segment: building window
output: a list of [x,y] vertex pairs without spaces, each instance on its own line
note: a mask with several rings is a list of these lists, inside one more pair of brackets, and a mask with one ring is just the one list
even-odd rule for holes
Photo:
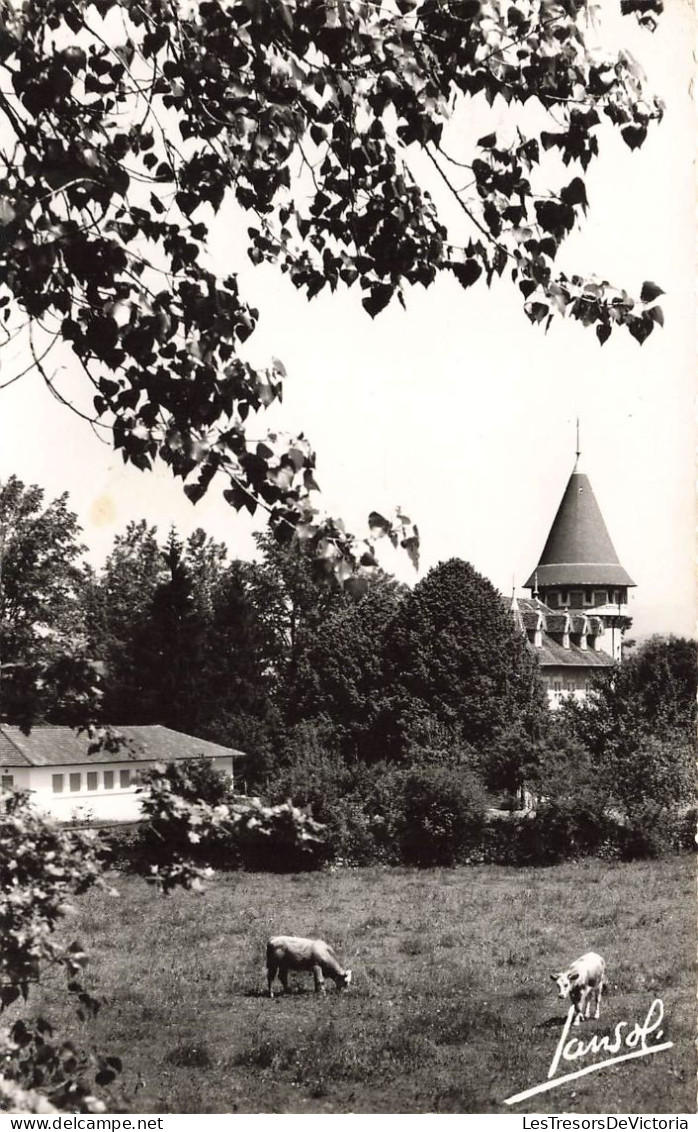
[[13,775],[6,774],[8,775],[2,775],[0,781],[0,787],[4,793],[4,791],[12,790],[14,785],[14,779]]
[[592,591],[585,591],[584,596],[584,605],[591,605],[593,602],[593,596]]
[[64,774],[54,774],[52,777],[52,789],[54,793],[58,793],[63,792],[64,786]]
[[607,595],[606,591],[594,591],[594,602],[595,606],[607,604]]
[[81,789],[81,773],[71,773],[69,777],[69,786],[70,792],[79,792]]
[[97,772],[87,772],[87,791],[96,791],[98,787],[98,776]]
[[103,782],[105,790],[114,790],[114,771],[104,771],[104,782]]
[[131,777],[129,769],[122,770],[121,769],[119,773],[120,784],[120,788],[125,789],[129,788],[131,784]]

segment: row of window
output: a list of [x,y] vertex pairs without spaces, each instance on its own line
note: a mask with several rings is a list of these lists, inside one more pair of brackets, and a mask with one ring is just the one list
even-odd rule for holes
[[543,599],[549,606],[568,606],[579,609],[585,606],[619,605],[627,603],[627,589],[622,589],[613,590],[559,591],[548,592]]
[[[68,781],[67,792],[78,793],[83,789],[83,773],[75,772],[68,775],[57,773],[52,776],[52,787],[53,793],[63,793],[66,788],[65,781],[67,776]],[[119,770],[118,789],[128,789],[137,783],[137,777],[129,768]],[[97,791],[100,786],[99,780],[101,772],[89,771],[84,775],[86,782],[86,791],[91,792]],[[104,790],[115,790],[115,771],[105,769],[102,773],[102,781],[101,785]]]
[[562,679],[554,678],[546,682],[549,689],[558,694],[564,692],[582,690],[589,692],[591,689],[591,681],[588,679],[578,681],[573,678]]

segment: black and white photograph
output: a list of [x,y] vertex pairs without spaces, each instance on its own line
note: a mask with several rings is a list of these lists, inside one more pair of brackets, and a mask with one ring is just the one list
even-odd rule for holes
[[177,1129],[176,1116],[490,1115],[524,1128],[630,1128],[689,1129],[696,1114],[696,271],[695,78],[698,20],[693,0],[0,0],[0,1128]]

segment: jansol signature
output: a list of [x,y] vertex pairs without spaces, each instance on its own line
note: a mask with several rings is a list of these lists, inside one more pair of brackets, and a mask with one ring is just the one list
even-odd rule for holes
[[[643,1022],[630,1023],[623,1021],[616,1024],[613,1033],[601,1036],[594,1034],[587,1040],[569,1036],[576,1009],[574,1005],[570,1006],[548,1073],[548,1080],[504,1100],[507,1105],[517,1104],[539,1093],[553,1089],[562,1084],[614,1064],[655,1054],[672,1047],[672,1042],[659,1043],[664,1031],[660,1028],[664,1015],[663,1001],[657,998],[653,1001]],[[572,1072],[555,1076],[562,1062],[578,1063],[590,1055],[597,1055],[602,1053],[607,1056]]]

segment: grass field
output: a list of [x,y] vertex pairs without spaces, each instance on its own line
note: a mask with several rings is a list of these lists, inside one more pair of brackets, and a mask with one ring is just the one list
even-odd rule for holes
[[[583,1036],[611,1031],[618,1021],[643,1021],[655,996],[664,1000],[666,1052],[595,1072],[520,1105],[516,1112],[687,1113],[695,1111],[695,868],[690,856],[653,862],[611,864],[594,861],[542,869],[479,867],[445,870],[372,869],[292,876],[233,874],[214,879],[205,895],[179,894],[161,899],[139,879],[118,877],[119,900],[89,893],[67,926],[91,954],[90,983],[107,1001],[99,1017],[73,1033],[84,1043],[123,1058],[126,1105],[134,1112],[478,1113],[508,1111],[503,1099],[545,1080],[567,1012],[548,976],[588,949],[598,950],[606,959],[610,986],[600,1021],[581,1028]],[[320,936],[330,940],[355,977],[350,993],[315,996],[310,975],[297,975],[295,993],[270,1000],[265,996],[264,943],[274,933]],[[47,986],[44,1005],[51,1019],[60,1017],[58,1000]],[[595,1058],[559,1070],[570,1071]]]

